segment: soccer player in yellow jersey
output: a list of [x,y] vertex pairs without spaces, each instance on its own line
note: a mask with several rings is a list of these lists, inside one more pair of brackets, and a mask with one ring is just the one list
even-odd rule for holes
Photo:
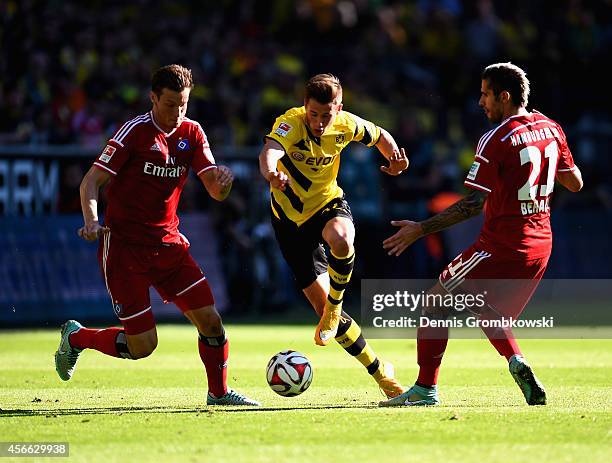
[[[401,385],[395,380],[392,366],[379,360],[362,335],[360,327],[342,308],[344,291],[351,277],[355,255],[353,243],[355,230],[350,209],[336,180],[340,164],[340,152],[352,141],[358,141],[370,147],[375,145],[388,162],[389,166],[382,166],[381,170],[390,175],[400,175],[409,165],[404,149],[400,150],[392,136],[385,130],[357,116],[342,110],[342,88],[338,78],[330,74],[320,74],[311,78],[305,85],[304,106],[290,109],[276,120],[271,132],[267,135],[259,159],[261,175],[270,183],[272,223],[281,251],[310,304],[321,318],[315,333],[315,343],[324,347],[334,338],[351,355],[357,358],[374,378],[388,397],[395,397],[403,392]],[[329,246],[330,252],[326,257],[324,242]]]

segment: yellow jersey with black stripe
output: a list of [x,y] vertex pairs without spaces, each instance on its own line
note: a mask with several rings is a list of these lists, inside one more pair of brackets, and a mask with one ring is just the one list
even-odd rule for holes
[[332,124],[321,137],[315,137],[307,126],[305,106],[290,109],[276,120],[272,130],[266,137],[275,140],[283,146],[285,154],[278,162],[277,170],[287,173],[292,183],[283,191],[271,187],[271,205],[274,215],[281,220],[289,220],[300,226],[331,200],[343,196],[343,192],[336,182],[340,163],[340,152],[352,141],[357,141],[369,146],[376,145],[380,136],[380,128],[372,123],[346,111],[340,111]]

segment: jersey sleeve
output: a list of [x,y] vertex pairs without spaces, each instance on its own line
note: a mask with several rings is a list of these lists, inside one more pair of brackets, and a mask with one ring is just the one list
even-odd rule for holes
[[131,146],[133,142],[134,134],[133,127],[129,126],[130,122],[126,122],[107,143],[105,147],[94,161],[93,165],[115,176],[126,162],[129,159]]
[[301,137],[297,125],[299,121],[292,117],[288,117],[283,115],[276,119],[272,129],[265,137],[276,141],[281,144],[286,152],[290,151],[291,146],[300,141]]
[[194,172],[198,175],[206,171],[217,167],[206,135],[203,129],[199,123],[195,123],[196,128],[194,133],[195,145],[195,149],[191,166]]
[[567,172],[571,171],[575,169],[575,165],[573,157],[568,145],[567,142],[566,136],[562,129],[558,125],[559,135],[559,160],[557,166],[557,172]]
[[370,147],[376,144],[379,140],[381,133],[380,128],[375,124],[351,113],[346,112],[350,119],[355,123],[355,127],[352,141],[356,141]]
[[474,160],[467,175],[464,185],[469,188],[483,191],[488,193],[493,191],[494,187],[497,182],[499,173],[499,165],[496,158],[494,149],[495,141],[492,136],[492,132],[487,132],[479,141]]

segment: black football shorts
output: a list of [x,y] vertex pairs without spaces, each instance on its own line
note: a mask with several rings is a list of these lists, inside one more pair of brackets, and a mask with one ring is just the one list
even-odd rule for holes
[[337,217],[345,217],[353,221],[352,213],[348,204],[343,198],[335,198],[323,207],[299,227],[287,219],[279,219],[271,212],[272,223],[281,252],[292,271],[299,287],[303,289],[309,286],[316,280],[317,276],[327,271],[328,265],[322,232],[327,222],[331,219]]

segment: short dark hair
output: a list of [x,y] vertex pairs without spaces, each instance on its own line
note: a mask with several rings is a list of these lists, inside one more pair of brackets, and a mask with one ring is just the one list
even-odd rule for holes
[[186,88],[193,88],[193,82],[191,70],[176,64],[171,64],[158,69],[152,74],[151,83],[151,88],[153,92],[160,96],[164,88],[174,91],[179,92]]
[[342,89],[339,78],[331,74],[328,73],[324,74],[319,74],[310,78],[306,84],[305,89],[305,100],[308,101],[311,97],[323,105],[334,101],[338,98],[342,99]]
[[482,80],[486,80],[496,96],[504,91],[508,91],[514,104],[519,107],[527,107],[530,90],[530,83],[524,70],[509,62],[505,63],[498,63],[487,66],[482,73]]

